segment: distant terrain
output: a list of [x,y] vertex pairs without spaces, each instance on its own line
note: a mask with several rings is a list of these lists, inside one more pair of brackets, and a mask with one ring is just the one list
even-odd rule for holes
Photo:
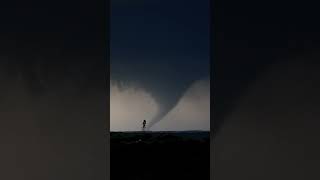
[[199,131],[184,131],[182,132],[111,132],[111,180],[142,180],[146,179],[150,180],[159,179],[168,180],[172,179],[179,180],[209,180],[210,174],[210,149],[209,132]]

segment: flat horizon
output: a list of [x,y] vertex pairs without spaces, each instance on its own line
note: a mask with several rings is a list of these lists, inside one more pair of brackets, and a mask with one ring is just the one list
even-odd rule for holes
[[162,132],[167,132],[165,133],[172,132],[210,132],[210,130],[183,130],[179,131],[110,131],[111,133],[115,132],[115,133],[119,132],[124,133],[135,133],[135,132],[139,133],[144,132],[144,133],[155,132],[157,133]]

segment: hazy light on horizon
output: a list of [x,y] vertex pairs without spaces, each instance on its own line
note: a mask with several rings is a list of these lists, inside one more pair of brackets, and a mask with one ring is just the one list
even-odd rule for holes
[[151,119],[157,113],[158,109],[157,105],[153,98],[146,92],[142,89],[137,89],[128,87],[124,89],[119,88],[117,85],[112,83],[110,86],[110,94],[111,92],[110,101],[110,127],[111,131],[134,131],[141,130],[141,124],[144,119]]
[[[158,105],[149,93],[142,89],[129,87],[125,88],[119,88],[118,84],[110,83],[110,127],[111,131],[137,131],[141,130],[142,121],[146,119],[147,121],[153,118],[158,112]],[[169,131],[192,130],[210,130],[210,82],[202,80],[194,83],[180,100],[176,107],[171,110],[169,114],[151,128],[154,131]]]

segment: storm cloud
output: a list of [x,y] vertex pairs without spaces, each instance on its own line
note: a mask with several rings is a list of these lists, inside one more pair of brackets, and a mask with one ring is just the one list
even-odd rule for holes
[[0,179],[24,179],[28,180],[47,179],[104,179],[107,171],[105,164],[106,150],[104,137],[107,118],[107,106],[108,102],[107,93],[107,66],[105,34],[105,23],[103,15],[105,8],[104,3],[78,1],[62,1],[58,0],[49,2],[36,1],[15,3],[9,2],[2,3],[0,9],[0,19],[2,26],[0,33],[0,120],[0,137],[1,145],[0,156],[1,160],[0,167],[2,171]]
[[143,89],[152,97],[157,104],[158,110],[156,114],[150,122],[149,120],[148,129],[158,122],[174,108],[187,90],[196,80],[208,79],[210,70],[209,65],[209,2],[205,0],[195,3],[192,1],[156,1],[133,4],[114,1],[111,2],[112,11],[111,16],[110,48],[111,52],[111,80],[120,85],[118,86],[132,86]]
[[308,161],[309,157],[314,160],[319,158],[318,152],[319,148],[318,140],[320,135],[318,130],[319,126],[319,75],[319,52],[313,52],[294,57],[283,62],[274,64],[253,83],[249,87],[247,93],[240,97],[236,103],[234,109],[227,116],[224,124],[216,135],[214,142],[215,148],[214,159],[215,171],[214,178],[223,180],[232,179],[236,177],[242,179],[297,179],[310,178],[319,176],[313,168],[318,161]]
[[[170,109],[166,115],[164,115],[162,120],[154,125],[150,130],[155,131],[159,131],[168,130],[172,131],[185,130],[210,130],[210,82],[207,80],[200,80],[202,81],[197,81],[191,85],[181,97],[173,108]],[[142,120],[146,119],[148,123],[158,114],[159,108],[158,102],[146,91],[144,89],[131,87],[121,88],[112,82],[110,92],[110,125],[111,131],[137,131],[141,130]]]

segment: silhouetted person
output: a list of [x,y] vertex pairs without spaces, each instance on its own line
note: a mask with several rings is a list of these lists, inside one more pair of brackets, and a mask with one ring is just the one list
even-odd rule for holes
[[143,127],[142,128],[144,132],[146,125],[146,120],[143,120]]

